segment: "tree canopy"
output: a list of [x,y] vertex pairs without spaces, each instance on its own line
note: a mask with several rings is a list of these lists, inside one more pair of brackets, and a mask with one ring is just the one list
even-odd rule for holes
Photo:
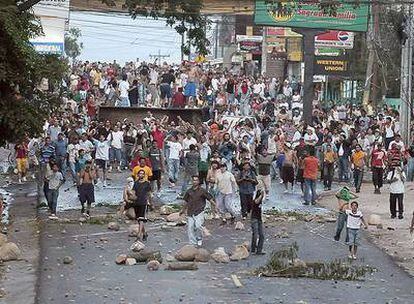
[[77,40],[81,37],[81,33],[80,29],[76,28],[70,28],[68,32],[65,35],[65,44],[64,42],[65,47],[65,51],[66,55],[74,61],[81,53],[81,52],[83,48],[83,43],[81,43]]
[[[206,31],[209,24],[209,19],[201,14],[201,10],[203,6],[203,0],[124,0],[125,2],[123,6],[127,9],[132,18],[139,16],[149,17],[154,19],[165,18],[167,25],[173,28],[181,35],[185,34],[187,38],[182,48],[184,54],[189,55],[193,46],[198,54],[207,55],[210,42],[206,37]],[[115,0],[101,0],[108,5],[115,5]]]
[[36,52],[29,40],[42,34],[42,29],[39,21],[30,9],[30,6],[26,7],[28,2],[36,3],[39,1],[26,1],[24,9],[13,0],[1,0],[2,5],[0,9],[0,145],[9,142],[16,142],[27,136],[36,136],[42,131],[43,123],[59,105],[59,93],[55,90],[59,87],[67,68],[67,63],[56,55],[43,55]]

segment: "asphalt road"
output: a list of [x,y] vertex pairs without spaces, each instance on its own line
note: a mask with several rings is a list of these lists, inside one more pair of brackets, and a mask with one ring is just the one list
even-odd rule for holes
[[[114,261],[117,254],[126,253],[133,240],[127,236],[125,223],[118,232],[108,231],[105,226],[84,224],[67,224],[45,221],[41,235],[41,251],[40,268],[36,302],[41,304],[52,303],[182,303],[303,303],[313,304],[336,303],[395,303],[407,304],[414,303],[414,281],[391,260],[388,256],[371,244],[363,236],[358,259],[355,263],[361,265],[369,265],[379,270],[361,282],[349,281],[325,281],[310,279],[293,279],[256,277],[249,274],[249,270],[264,264],[268,256],[251,256],[246,260],[223,265],[213,262],[201,264],[198,271],[176,272],[161,270],[154,272],[147,271],[145,265],[123,266],[116,265]],[[300,258],[306,261],[329,260],[347,257],[347,246],[332,240],[334,224],[310,222],[294,221],[292,222],[280,222],[265,229],[266,240],[265,249],[268,253],[294,241],[298,242]],[[185,227],[174,228],[171,232],[161,231],[159,223],[149,223],[150,235],[147,247],[161,250],[164,255],[181,247],[187,241]],[[213,235],[205,241],[205,246],[209,251],[221,246],[229,250],[235,245],[250,239],[250,231],[236,231],[233,226],[221,226],[216,222],[208,222],[207,226]],[[237,274],[244,287],[236,288],[230,278],[230,274]],[[62,265],[62,258],[67,255],[73,257],[74,261],[71,265]],[[276,238],[275,234],[284,228],[289,234],[289,238]],[[72,212],[64,215],[75,218],[79,215]]]

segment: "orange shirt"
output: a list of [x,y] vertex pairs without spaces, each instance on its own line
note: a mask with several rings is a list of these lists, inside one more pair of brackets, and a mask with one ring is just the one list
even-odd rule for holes
[[364,166],[364,161],[365,153],[362,151],[356,151],[352,154],[351,159],[351,160],[354,165],[355,166],[361,168]]
[[319,159],[313,156],[309,156],[304,159],[304,169],[303,176],[306,180],[307,179],[317,180],[318,171],[319,167]]

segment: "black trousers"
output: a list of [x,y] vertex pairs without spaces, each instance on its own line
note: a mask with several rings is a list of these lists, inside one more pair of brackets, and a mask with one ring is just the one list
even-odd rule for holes
[[381,188],[383,185],[383,181],[384,169],[381,167],[373,167],[372,170],[372,177],[373,183],[376,188]]
[[397,211],[396,206],[397,208],[397,201],[398,203],[398,211],[399,215],[403,215],[403,198],[404,194],[402,193],[397,194],[393,193],[390,193],[390,211],[392,216],[396,216]]
[[263,248],[264,238],[263,227],[262,220],[257,218],[252,218],[251,221],[252,234],[251,251],[252,253],[257,252],[261,253]]
[[324,163],[323,166],[323,177],[324,187],[327,188],[331,188],[333,178],[334,170],[334,164],[332,163]]
[[253,199],[253,194],[244,194],[240,193],[241,211],[242,217],[247,217],[247,214],[250,213]]

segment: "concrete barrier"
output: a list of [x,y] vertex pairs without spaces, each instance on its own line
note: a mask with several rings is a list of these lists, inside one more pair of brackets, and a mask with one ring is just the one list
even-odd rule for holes
[[165,115],[169,117],[169,122],[173,121],[178,124],[178,118],[179,116],[185,121],[194,125],[200,125],[204,121],[208,120],[207,114],[209,109],[168,109],[162,108],[134,107],[125,108],[117,107],[108,107],[104,106],[99,108],[98,120],[103,121],[108,120],[114,123],[118,121],[123,121],[126,117],[132,122],[137,123],[141,123],[143,118],[147,117],[150,112],[155,118],[160,119],[165,116]]

